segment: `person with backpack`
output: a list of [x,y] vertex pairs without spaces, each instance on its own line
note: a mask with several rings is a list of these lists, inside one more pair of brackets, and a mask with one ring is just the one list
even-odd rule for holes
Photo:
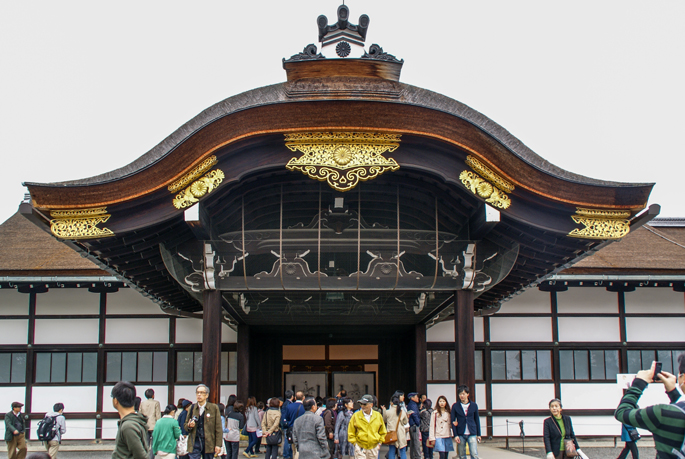
[[39,422],[37,430],[38,439],[44,442],[45,447],[51,459],[55,459],[61,443],[61,438],[66,432],[66,422],[63,413],[64,407],[63,403],[56,403],[53,407],[53,411],[46,414],[43,420]]
[[[675,459],[685,457],[685,401],[677,402],[681,395],[678,389],[685,390],[685,353],[681,353],[678,358],[679,366],[677,376],[664,371],[654,375],[656,362],[653,362],[650,369],[637,372],[636,377],[622,399],[614,414],[615,418],[620,422],[634,427],[648,430],[652,432],[658,459]],[[642,409],[638,408],[638,402],[648,384],[657,380],[662,382],[672,404],[661,404],[647,407]]]

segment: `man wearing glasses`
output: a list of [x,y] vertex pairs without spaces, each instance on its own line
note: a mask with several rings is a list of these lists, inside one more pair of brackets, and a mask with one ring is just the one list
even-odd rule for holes
[[[639,371],[631,386],[624,395],[615,413],[615,418],[621,423],[648,430],[653,434],[658,459],[675,459],[679,457],[679,453],[685,437],[685,402],[678,402],[685,387],[685,352],[678,357],[679,366],[678,371],[679,377],[664,371],[654,375],[656,362],[652,363],[651,369]],[[663,382],[665,390],[671,401],[670,405],[663,404],[651,406],[643,409],[638,408],[638,400],[649,383],[658,381]]]
[[212,459],[221,452],[221,445],[223,432],[221,422],[219,407],[215,404],[208,402],[209,388],[203,384],[199,384],[196,389],[196,395],[197,403],[192,406],[189,414],[186,419],[185,428],[189,433],[188,438],[188,450],[190,459]]

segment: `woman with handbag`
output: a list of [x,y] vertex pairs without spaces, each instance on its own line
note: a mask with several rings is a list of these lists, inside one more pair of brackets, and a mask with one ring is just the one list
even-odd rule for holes
[[437,400],[435,409],[431,415],[429,430],[429,436],[427,446],[438,452],[440,459],[447,459],[450,452],[455,451],[451,440],[452,436],[450,406],[445,396],[441,395]]
[[430,431],[431,416],[433,412],[432,405],[432,401],[429,399],[425,399],[421,406],[420,413],[420,429],[424,459],[433,459],[433,448],[427,445],[429,437]]
[[636,442],[641,438],[636,428],[630,425],[622,424],[621,441],[625,441],[625,445],[618,457],[618,459],[626,459],[629,451],[631,453],[633,459],[639,459],[639,455],[638,448]]
[[246,426],[245,429],[249,438],[249,442],[247,448],[243,453],[244,457],[253,458],[258,457],[255,453],[255,447],[261,439],[257,437],[257,432],[260,428],[261,424],[259,417],[256,399],[254,396],[248,397],[245,409]]
[[269,402],[269,406],[262,419],[261,429],[266,440],[266,446],[265,459],[277,459],[279,447],[282,441],[282,433],[280,429],[281,412],[280,409],[280,400],[276,397],[272,397]]
[[[406,413],[402,408],[400,404],[400,398],[396,395],[392,397],[389,408],[383,411],[383,419],[386,425],[387,432],[385,444],[389,444],[388,459],[395,459],[397,451],[401,459],[406,459],[407,433],[404,425],[408,423],[408,418]],[[393,438],[395,441],[391,442]]]
[[578,456],[587,459],[587,457],[580,449],[577,442],[570,417],[562,414],[562,405],[560,400],[555,398],[549,402],[549,408],[552,416],[545,419],[543,425],[543,434],[547,459],[557,459],[572,458]]
[[154,455],[155,459],[176,459],[177,443],[181,435],[181,430],[175,418],[174,418],[177,407],[173,404],[167,406],[163,413],[163,417],[155,423],[155,427],[152,436],[152,443],[151,448]]
[[230,412],[227,407],[225,415],[226,423],[224,433],[223,435],[224,443],[227,453],[227,459],[237,459],[239,450],[239,446],[241,431],[245,425],[245,418],[243,414],[244,410],[244,404],[238,400],[231,407]]

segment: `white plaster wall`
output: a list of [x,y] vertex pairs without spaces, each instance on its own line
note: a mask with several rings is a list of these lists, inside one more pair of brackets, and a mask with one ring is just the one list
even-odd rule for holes
[[99,337],[99,319],[37,319],[35,322],[35,336],[34,340],[35,344],[97,344]]
[[117,433],[118,427],[117,422],[118,424],[118,419],[102,419],[102,440],[108,440],[115,439]]
[[[493,429],[493,437],[505,437],[507,434],[507,419],[509,422],[509,428],[510,446],[521,447],[520,430],[518,424],[519,421],[524,421],[524,430],[527,437],[533,436],[542,437],[543,433],[543,425],[544,419],[548,416],[508,416],[504,417],[492,417]],[[539,446],[543,439],[537,439],[533,440],[529,439],[525,443],[532,446]],[[573,419],[575,429],[575,416]]]
[[552,340],[552,326],[551,317],[527,317],[523,318],[513,317],[500,317],[494,316],[490,318],[490,338],[491,342],[548,342]]
[[[97,386],[33,386],[32,393],[32,412],[45,412],[52,411],[53,405],[59,402],[64,403],[66,412],[96,412],[97,402]],[[109,391],[106,395],[109,396]]]
[[10,319],[6,320],[0,320],[0,344],[26,344],[28,337],[28,319]]
[[232,329],[227,325],[223,323],[222,324],[222,338],[221,342],[224,343],[237,343],[237,332]]
[[[612,417],[614,416],[573,416],[572,418],[574,433],[578,436],[620,436],[621,432],[621,424]],[[583,446],[582,441],[578,441],[582,450]]]
[[476,400],[475,400],[477,404],[481,410],[486,408],[486,385],[484,384],[476,384]]
[[629,342],[669,342],[681,340],[683,339],[685,327],[685,318],[681,317],[667,317],[663,318],[657,317],[642,317],[638,318],[632,317],[626,317],[626,337]]
[[7,386],[3,387],[0,387],[0,398],[6,406],[7,413],[11,410],[11,403],[15,401],[25,403],[26,391],[26,387],[12,386]]
[[105,325],[105,342],[109,344],[116,343],[169,343],[169,319],[150,319],[146,318],[134,319],[119,319],[107,318]]
[[618,294],[615,292],[609,292],[603,287],[579,287],[570,289],[564,292],[557,292],[557,304],[559,313],[614,313],[618,314]]
[[685,313],[685,293],[681,292],[676,292],[670,288],[637,288],[634,292],[625,292],[626,313],[649,313],[653,314],[668,313]]
[[[203,331],[203,325],[202,320],[191,318],[178,318],[176,321],[176,343],[202,343]],[[222,332],[222,341],[223,339],[223,330]]]
[[500,312],[505,313],[551,313],[551,299],[549,292],[543,292],[537,289],[529,289],[519,295],[517,295],[502,305]]
[[[155,393],[155,400],[159,401],[161,410],[165,408],[168,403],[168,386],[164,385],[154,385],[136,384],[136,395],[145,400],[144,392],[148,389],[153,389]],[[113,384],[103,386],[103,412],[116,412],[112,405],[111,391],[114,386]],[[174,404],[175,404],[179,397],[174,398]]]
[[620,341],[619,317],[559,317],[558,322],[559,342],[616,342]]
[[52,288],[46,293],[36,295],[36,315],[86,315],[99,314],[100,294],[92,293],[85,288]]
[[196,396],[195,392],[197,385],[175,385],[174,388],[174,399],[176,402],[180,398],[184,398],[194,402],[196,401]]
[[483,342],[484,340],[484,319],[481,317],[475,317],[474,320],[474,341],[477,342]]
[[426,331],[426,338],[427,342],[455,342],[454,333],[454,322],[452,319],[437,323]]
[[[222,403],[225,405],[229,395],[234,394],[236,394],[237,390],[237,385],[221,385],[220,403]],[[266,400],[262,400],[265,402],[266,404]]]
[[515,410],[520,409],[524,410],[537,409],[546,409],[549,401],[554,397],[554,384],[492,384],[492,410]]
[[427,384],[427,394],[428,398],[432,401],[434,407],[436,406],[438,397],[443,394],[447,399],[450,405],[451,406],[456,400],[456,384]]
[[561,383],[561,398],[564,409],[615,409],[618,405],[622,396],[622,390],[618,388],[616,382],[611,383]]
[[142,295],[136,290],[129,288],[124,288],[115,293],[107,293],[107,305],[106,312],[108,315],[121,314],[161,314],[162,312],[158,305]]
[[28,315],[29,295],[20,293],[15,289],[0,289],[0,315]]
[[[62,437],[63,440],[86,440],[95,439],[96,425],[96,421],[93,419],[68,419],[66,422],[66,426],[67,432]],[[37,431],[38,421],[33,421],[31,424],[32,439],[37,439]]]

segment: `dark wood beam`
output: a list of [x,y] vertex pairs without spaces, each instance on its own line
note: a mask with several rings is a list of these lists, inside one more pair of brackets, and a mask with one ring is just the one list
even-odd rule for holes
[[220,383],[221,349],[222,299],[220,291],[212,290],[205,290],[203,293],[203,320],[202,369],[203,383],[210,388],[209,401],[218,404],[220,399]]
[[474,329],[474,298],[473,291],[469,290],[460,290],[455,292],[455,341],[456,363],[456,379],[458,385],[467,385],[470,389],[472,395],[472,399],[475,399],[475,352]]

